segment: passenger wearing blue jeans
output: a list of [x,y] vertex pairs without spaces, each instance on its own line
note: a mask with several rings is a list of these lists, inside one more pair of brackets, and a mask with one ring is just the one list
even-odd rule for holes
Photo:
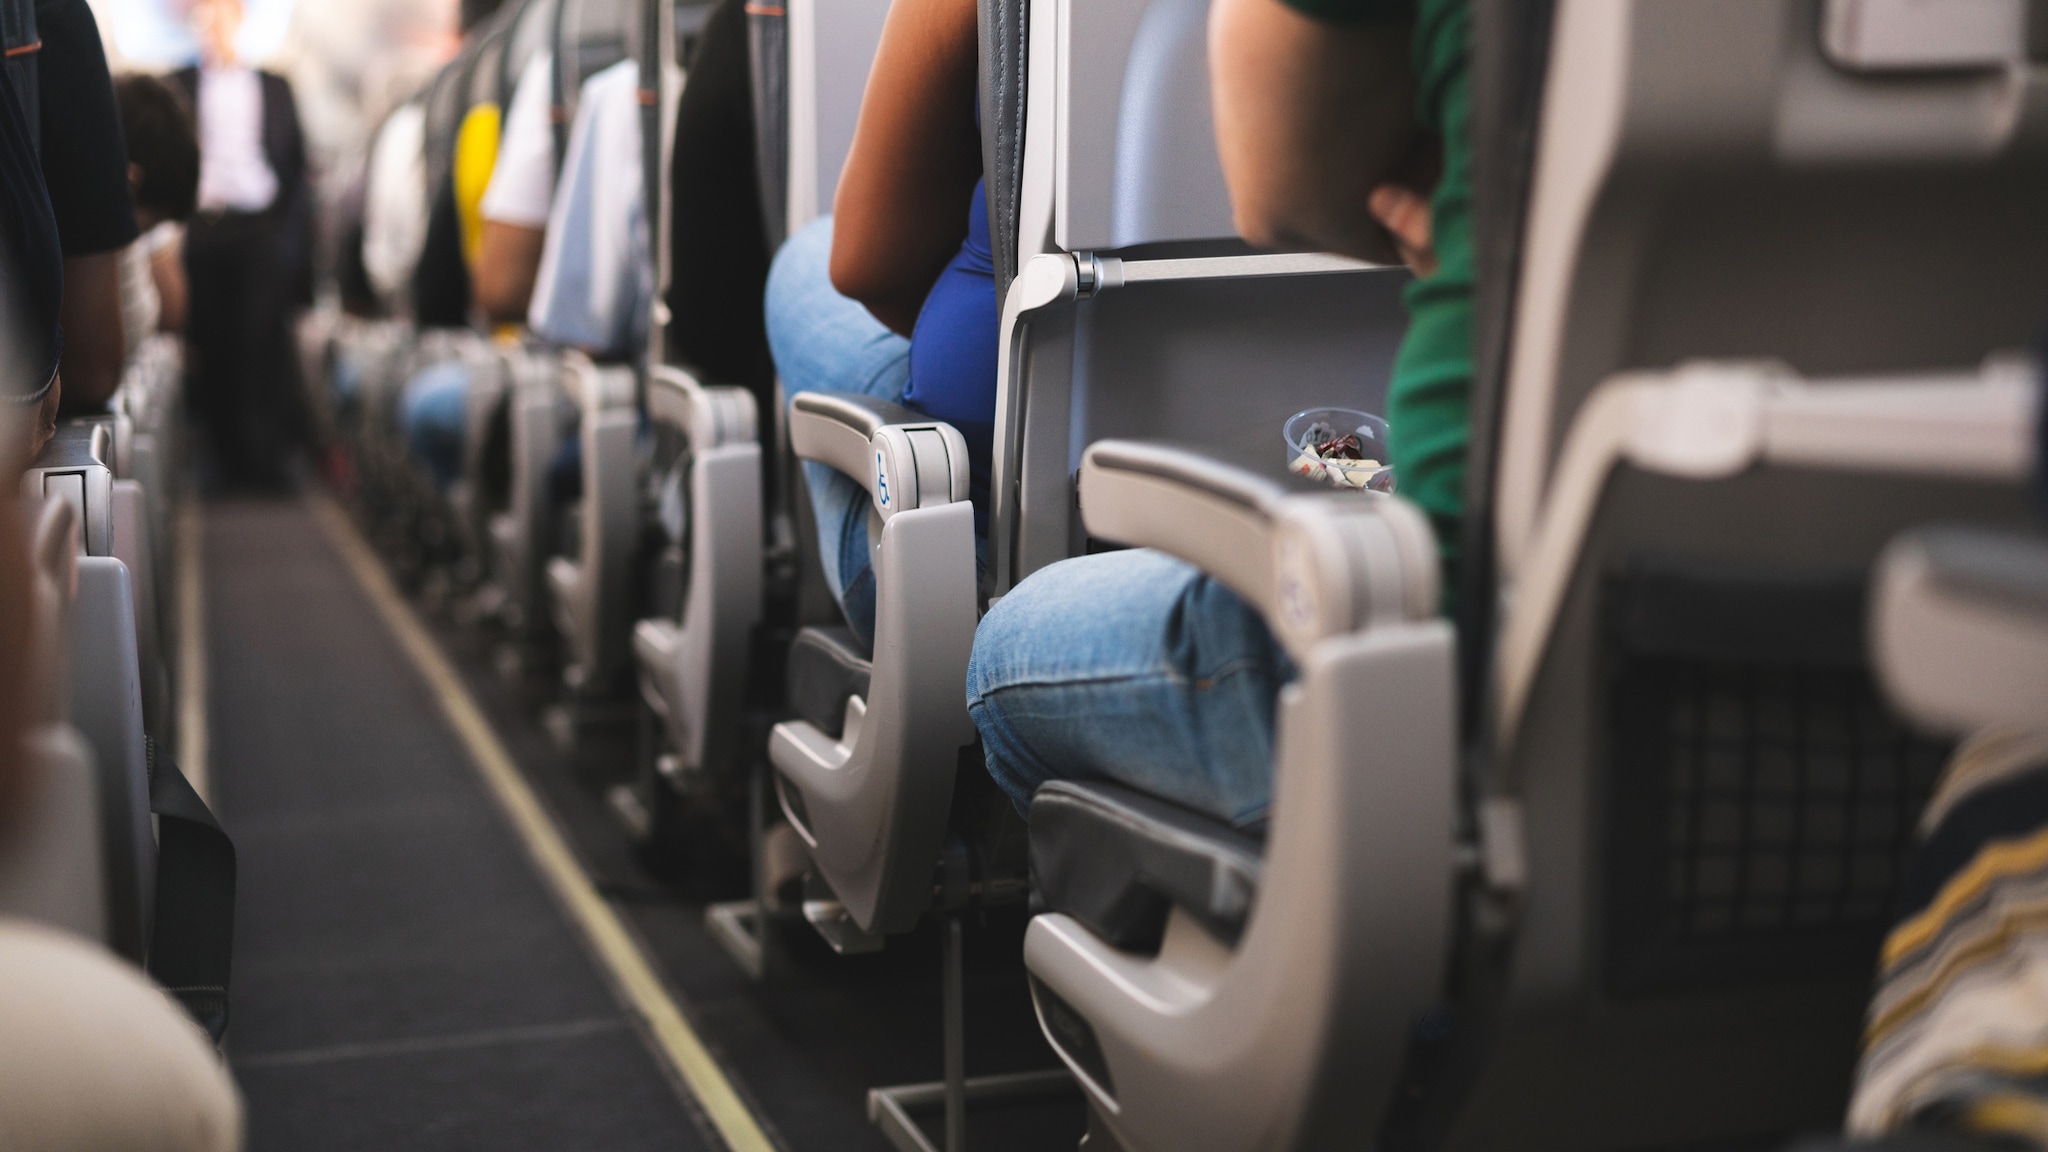
[[[772,262],[765,292],[768,342],[786,396],[808,391],[852,392],[900,403],[909,380],[910,341],[884,327],[863,306],[833,290],[827,270],[832,238],[832,219],[824,216],[789,238]],[[819,537],[819,554],[828,586],[845,613],[850,628],[865,640],[873,638],[875,594],[867,529],[868,494],[862,486],[824,463],[801,462]]]
[[401,397],[401,424],[411,450],[424,463],[437,486],[445,492],[460,478],[467,420],[467,399],[471,368],[462,360],[445,360],[422,369],[405,383]]
[[[985,529],[995,405],[998,320],[976,108],[977,7],[975,0],[892,0],[829,219],[815,221],[786,242],[771,268],[765,299],[769,343],[785,395],[808,391],[856,392],[893,401],[956,427],[967,443],[978,537]],[[843,607],[849,626],[866,642],[873,637],[875,589],[869,561],[868,498],[863,486],[818,463],[804,465],[828,584]]]
[[[1469,364],[1470,248],[1465,175],[1465,0],[1214,0],[1210,41],[1219,149],[1241,232],[1263,246],[1322,249],[1385,260],[1397,252],[1419,275],[1407,298],[1412,319],[1389,392],[1393,448],[1404,492],[1434,516],[1441,541],[1455,541]],[[965,691],[990,772],[1022,812],[1041,783],[1062,777],[1116,781],[1243,826],[1260,820],[1271,803],[1275,702],[1294,670],[1255,611],[1228,590],[1185,563],[1148,550],[1073,557],[1033,573],[992,607],[978,629]],[[1410,187],[1404,170],[1434,137],[1441,144],[1442,174],[1432,193]]]
[[[821,217],[789,239],[772,264],[767,287],[768,341],[787,396],[806,391],[852,392],[888,400],[952,424],[967,442],[970,456],[970,491],[975,509],[978,555],[985,535],[994,420],[997,324],[985,202],[979,185],[970,209],[970,232],[927,296],[909,340],[887,328],[860,304],[836,291],[829,277],[829,261],[833,243],[833,218]],[[803,470],[817,527],[827,583],[853,631],[865,641],[872,639],[876,606],[867,515],[870,499],[864,486],[825,464],[805,460]]]
[[[969,0],[897,0],[891,9],[831,220],[817,222],[788,241],[771,271],[767,293],[768,336],[785,392],[842,390],[894,400],[956,426],[969,445],[978,534],[985,532],[995,401],[998,322],[974,104],[976,6]],[[1132,551],[1071,560],[1037,573],[999,602],[980,626],[966,689],[991,770],[1021,811],[1038,785],[1057,774],[1114,778],[1234,821],[1256,821],[1268,804],[1274,699],[1292,670],[1254,611],[1185,564],[1156,553]],[[865,489],[819,463],[805,465],[828,581],[855,632],[871,640],[875,613]]]

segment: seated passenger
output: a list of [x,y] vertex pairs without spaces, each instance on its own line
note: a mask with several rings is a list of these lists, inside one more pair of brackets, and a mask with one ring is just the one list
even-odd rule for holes
[[[19,474],[52,438],[62,391],[59,369],[63,340],[61,321],[64,267],[57,221],[50,202],[28,114],[10,78],[0,74],[0,487],[12,492]],[[0,645],[7,652],[21,649]]]
[[[1215,0],[1210,38],[1219,149],[1241,232],[1254,243],[1308,247],[1384,259],[1388,230],[1420,277],[1407,291],[1410,322],[1389,388],[1387,413],[1400,492],[1431,514],[1448,574],[1455,563],[1469,389],[1472,256],[1469,211],[1465,0]],[[1241,825],[1258,821],[1269,808],[1276,694],[1293,669],[1258,614],[1225,587],[1185,563],[1155,552],[1130,550],[1067,559],[1032,574],[993,606],[978,628],[966,693],[991,773],[1022,812],[1040,784],[1059,776],[1118,781]],[[1443,171],[1428,195],[1403,183],[1415,153],[1432,135],[1441,140]]]
[[[2048,1089],[2039,1072],[2039,1054],[2048,1048],[2048,1011],[2040,992],[2048,983],[2048,923],[2042,918],[2043,854],[2048,848],[2048,717],[2036,717],[2033,724],[1974,732],[1951,755],[1920,819],[1892,925],[1882,946],[1845,1128],[1853,1138],[1871,1139],[1902,1132],[1963,1132],[1978,1138],[1982,1147],[2048,1146]],[[2048,451],[2036,455],[2034,483],[2048,512]],[[2048,407],[2036,412],[2036,442],[2048,447]],[[2048,336],[2035,351],[2048,364]]]
[[[977,76],[976,5],[970,0],[895,0],[887,17],[831,217],[821,218],[789,239],[771,268],[767,296],[768,337],[785,392],[842,391],[882,397],[952,424],[967,441],[978,537],[986,532],[995,405],[998,323],[975,103]],[[864,641],[872,638],[876,603],[867,529],[868,496],[861,485],[821,463],[804,463],[827,581],[851,627]]]
[[156,77],[130,73],[116,80],[115,93],[129,158],[129,176],[142,235],[126,252],[122,271],[124,323],[130,355],[143,339],[155,332],[181,333],[185,323],[187,289],[182,260],[182,224],[196,209],[200,157],[191,111],[177,91]]
[[[534,334],[550,343],[579,349],[601,360],[638,360],[645,349],[651,316],[655,274],[643,176],[639,68],[630,58],[598,72],[585,80],[551,200],[525,318]],[[582,487],[581,437],[566,436],[549,468],[549,496],[560,505],[580,498]]]
[[495,164],[479,208],[481,228],[473,274],[476,305],[490,324],[519,324],[525,320],[539,264],[556,181],[551,105],[553,58],[549,51],[536,52],[522,68],[506,111]]
[[629,58],[595,73],[584,82],[552,200],[526,319],[535,334],[552,343],[578,348],[599,359],[632,360],[645,348],[651,312],[654,280],[651,234],[644,192],[639,65]]
[[363,196],[361,262],[382,307],[395,315],[405,312],[412,276],[424,246],[427,206],[424,154],[425,109],[417,98],[389,112],[375,135],[366,170]]
[[[10,1149],[162,1149],[166,1152],[229,1152],[242,1146],[242,1103],[219,1053],[180,1005],[136,968],[92,941],[21,917],[0,915],[0,1025],[0,1128]],[[30,666],[28,654],[36,650],[32,569],[21,503],[11,492],[0,500],[0,857],[20,838],[45,790],[28,744],[34,728],[48,719],[36,711],[49,670]],[[23,117],[11,85],[0,83],[0,204],[18,221],[20,172],[35,173],[18,127]],[[0,475],[14,476],[24,464],[20,378],[10,355],[6,396],[0,400]],[[18,331],[20,229],[1,243],[6,297],[0,308]],[[50,225],[50,264],[56,266],[55,229]]]
[[66,336],[62,357],[66,388],[62,402],[65,414],[102,412],[121,381],[125,358],[120,289],[120,252],[140,235],[129,191],[125,148],[100,32],[86,0],[46,0],[35,7],[42,46],[38,56],[41,162],[64,251],[63,320]]
[[[218,1053],[182,1009],[140,972],[89,941],[11,916],[0,919],[0,1036],[0,1125],[11,1146],[43,1148],[156,1148],[194,1152],[228,1152],[241,1146],[241,1104]],[[58,230],[20,90],[0,66],[0,472],[8,491],[0,500],[0,850],[21,834],[43,789],[28,743],[34,727],[48,720],[48,669],[31,666],[29,655],[37,649],[33,570],[15,480],[55,429],[64,269]]]
[[668,357],[698,373],[706,382],[744,386],[754,393],[760,414],[771,413],[775,371],[768,346],[762,304],[771,253],[762,211],[745,0],[718,0],[700,30],[677,109],[670,168],[670,260]]
[[[518,106],[523,92],[531,105],[533,81],[547,77],[546,55],[527,63],[513,99],[522,131],[518,140],[508,140],[510,130],[493,102],[470,105],[456,131],[448,175],[439,187],[426,189],[421,175],[424,212],[412,282],[415,319],[423,327],[468,327],[474,302],[487,321],[493,320],[480,276],[487,254],[490,199],[506,159],[530,160],[533,109]],[[461,476],[472,368],[461,360],[444,360],[421,369],[402,386],[399,416],[408,444],[440,488],[447,489]],[[395,208],[405,169],[397,152],[414,133],[412,118],[401,109],[387,126],[394,155],[386,162]],[[463,32],[470,36],[494,6],[465,6]],[[544,186],[552,187],[552,151],[544,151],[540,160]],[[547,136],[545,107],[541,108],[541,136]],[[543,83],[538,97],[545,106],[547,90]],[[423,112],[418,130],[425,145]]]

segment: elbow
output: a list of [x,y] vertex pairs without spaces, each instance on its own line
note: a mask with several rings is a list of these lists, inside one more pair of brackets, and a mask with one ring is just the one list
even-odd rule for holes
[[1240,236],[1252,246],[1268,249],[1291,249],[1316,246],[1313,240],[1325,230],[1319,226],[1322,214],[1304,197],[1301,185],[1268,179],[1240,179],[1231,183],[1233,222]]
[[531,277],[523,277],[507,266],[505,261],[484,259],[476,271],[473,290],[476,305],[486,321],[492,324],[516,324],[524,321],[528,311],[533,285]]
[[898,282],[894,277],[878,274],[871,262],[844,257],[836,246],[827,272],[834,291],[860,304],[879,322],[895,333],[907,337],[911,334],[923,301],[923,293]]
[[472,268],[472,295],[478,311],[492,324],[519,324],[526,319],[541,260],[545,231],[486,220],[479,252]]
[[524,319],[529,301],[522,299],[504,285],[479,278],[475,292],[477,305],[485,320],[494,325],[520,322]]
[[828,276],[833,289],[841,295],[872,309],[879,302],[887,299],[890,294],[884,277],[875,274],[873,261],[864,260],[835,244],[829,263]]
[[1287,239],[1292,233],[1287,218],[1268,200],[1251,196],[1233,196],[1233,219],[1235,227],[1241,238],[1256,248],[1279,249],[1287,246]]

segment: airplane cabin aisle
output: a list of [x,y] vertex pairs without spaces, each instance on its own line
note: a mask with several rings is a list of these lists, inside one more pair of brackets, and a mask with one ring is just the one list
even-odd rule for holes
[[[250,1149],[740,1149],[749,1138],[726,1139],[620,993],[618,981],[553,893],[421,671],[335,545],[339,512],[313,503],[240,501],[206,505],[203,525],[212,797],[241,854],[229,1059],[247,1100]],[[653,869],[634,852],[603,796],[632,749],[629,724],[593,731],[567,752],[552,742],[536,716],[549,686],[494,671],[495,645],[410,604],[599,894],[627,928],[752,1121],[760,1149],[889,1149],[865,1113],[867,1088],[937,1079],[941,1071],[938,932],[931,925],[871,956],[835,956],[800,922],[780,933],[769,980],[751,982],[702,927],[705,902],[734,896],[733,879],[687,868]],[[1033,1019],[1021,966],[1022,910],[968,922],[965,987],[971,1076],[1055,1066]],[[1085,1125],[1080,1099],[974,1110],[969,1131],[975,1152],[1072,1147]]]
[[549,896],[403,653],[301,505],[244,503],[209,507],[205,522],[214,796],[239,848],[240,890],[229,1058],[248,1103],[250,1147],[286,1149],[513,1147],[713,1148]]

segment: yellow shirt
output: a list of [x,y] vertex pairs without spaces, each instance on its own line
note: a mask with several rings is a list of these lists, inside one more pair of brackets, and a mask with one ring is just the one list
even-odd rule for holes
[[496,164],[502,124],[501,110],[496,103],[486,102],[472,107],[463,119],[456,141],[453,172],[453,182],[464,258],[473,265],[480,248],[482,224],[481,204]]

